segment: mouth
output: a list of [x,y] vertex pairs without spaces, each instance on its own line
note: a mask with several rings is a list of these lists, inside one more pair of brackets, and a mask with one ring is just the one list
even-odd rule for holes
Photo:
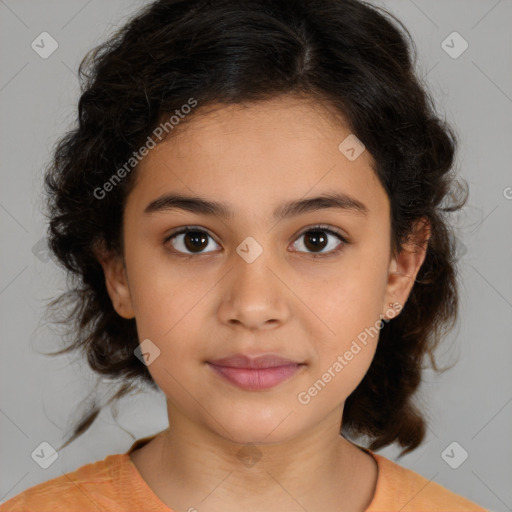
[[290,360],[273,354],[254,357],[238,354],[236,355],[211,361],[207,361],[208,366],[218,375],[232,384],[242,389],[254,391],[268,389],[273,387],[287,380],[296,374],[305,364]]

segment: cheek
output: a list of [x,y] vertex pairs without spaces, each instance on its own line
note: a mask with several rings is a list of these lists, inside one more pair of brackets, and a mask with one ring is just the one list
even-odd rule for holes
[[317,407],[324,408],[330,408],[335,404],[342,404],[359,384],[366,374],[374,357],[380,332],[380,319],[375,320],[369,315],[367,310],[363,310],[359,307],[357,311],[353,310],[349,316],[340,315],[335,328],[335,335],[330,335],[328,343],[324,340],[319,340],[317,335],[316,353],[318,357],[312,366],[312,375],[297,397],[299,404],[306,404],[314,401]]
[[374,356],[381,328],[382,303],[386,287],[386,275],[383,265],[359,258],[358,262],[348,266],[346,272],[332,277],[328,287],[324,288],[322,294],[318,289],[312,298],[318,309],[314,309],[321,321],[314,324],[321,325],[321,336],[319,330],[314,331],[312,323],[309,327],[311,339],[315,339],[318,358],[315,374],[320,380],[332,382],[331,388],[338,388],[338,392],[343,388],[351,392],[364,376]]
[[362,264],[348,266],[338,273],[333,273],[327,285],[310,294],[311,308],[321,320],[329,339],[336,343],[336,339],[346,342],[356,336],[366,328],[373,326],[382,312],[382,303],[386,288],[386,273],[381,269],[371,265],[366,266]]
[[136,245],[132,242],[131,246],[127,245],[126,260],[130,285],[130,295],[137,322],[137,326],[141,339],[148,338],[163,341],[170,336],[177,325],[181,322],[187,323],[207,291],[211,286],[203,279],[190,279],[177,265],[173,266],[166,256],[163,250],[146,247],[142,244]]
[[329,363],[319,368],[315,378],[313,379],[300,390],[296,398],[299,410],[307,412],[309,407],[313,407],[322,410],[331,410],[343,404],[361,382],[368,370],[374,355],[374,347],[369,345],[365,346],[361,345],[356,349],[354,345],[349,347],[350,359],[347,358],[347,352],[341,352],[329,359]]
[[168,280],[158,280],[149,279],[139,283],[135,293],[136,299],[135,311],[139,335],[155,340],[155,343],[163,345],[171,344],[171,340],[178,338],[183,341],[186,337],[190,338],[195,328],[201,325],[201,319],[197,317],[202,307],[201,298],[205,296],[207,289],[194,289],[190,283]]

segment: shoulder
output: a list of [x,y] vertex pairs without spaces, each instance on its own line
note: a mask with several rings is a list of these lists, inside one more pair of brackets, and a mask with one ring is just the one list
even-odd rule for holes
[[420,511],[425,512],[488,512],[487,510],[462,496],[455,493],[435,482],[409,469],[403,467],[380,455],[370,452],[377,462],[379,473],[374,497],[367,512],[379,512],[400,510],[404,512]]
[[76,470],[36,485],[22,492],[0,505],[0,512],[30,512],[89,511],[107,510],[106,505],[115,503],[119,489],[120,478],[122,478],[122,469],[125,462],[123,454],[116,454],[108,456],[102,460],[84,465]]

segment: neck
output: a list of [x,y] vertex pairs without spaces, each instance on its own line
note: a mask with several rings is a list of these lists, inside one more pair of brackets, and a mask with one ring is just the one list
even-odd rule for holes
[[330,510],[327,504],[332,502],[332,510],[347,509],[361,499],[362,489],[358,499],[357,492],[362,459],[369,457],[354,445],[340,435],[341,411],[333,412],[312,430],[304,432],[292,439],[277,443],[267,444],[263,442],[247,443],[236,443],[181,416],[177,410],[171,410],[169,415],[172,420],[172,426],[159,434],[153,441],[153,450],[150,458],[152,467],[147,472],[149,483],[159,497],[172,508],[183,510],[230,510],[229,504],[233,504],[233,510],[303,510],[316,510],[319,500],[324,505],[322,510]]

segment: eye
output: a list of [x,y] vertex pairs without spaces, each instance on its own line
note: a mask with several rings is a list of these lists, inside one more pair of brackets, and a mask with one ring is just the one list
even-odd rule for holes
[[[314,258],[334,256],[339,253],[348,242],[346,238],[336,231],[322,225],[318,225],[309,228],[299,235],[299,240],[294,242],[294,246],[302,246],[306,247],[306,252],[311,249],[313,252],[308,254]],[[336,246],[336,244],[329,240],[329,236],[337,238],[341,243]],[[326,247],[330,247],[330,250],[323,252],[318,252]],[[305,242],[300,243],[300,238],[305,236]]]
[[[293,243],[295,247],[303,245],[306,249],[305,252],[312,251],[308,253],[312,258],[329,257],[338,254],[348,242],[346,238],[336,231],[325,226],[319,225],[310,227],[299,235],[299,240]],[[178,231],[171,233],[164,241],[164,245],[171,241],[172,251],[184,255],[198,255],[214,251],[204,251],[210,244],[208,239],[214,239],[205,230],[191,226],[187,226]],[[336,246],[328,237],[336,238],[341,242]],[[300,237],[305,236],[306,243],[300,243]],[[328,247],[331,249],[324,252],[319,252]]]
[[208,239],[209,238],[213,239],[207,232],[201,229],[189,226],[173,233],[165,239],[164,243],[170,242],[172,240],[176,239],[176,242],[171,243],[176,252],[180,252],[186,254],[202,254],[201,250],[209,246]]

